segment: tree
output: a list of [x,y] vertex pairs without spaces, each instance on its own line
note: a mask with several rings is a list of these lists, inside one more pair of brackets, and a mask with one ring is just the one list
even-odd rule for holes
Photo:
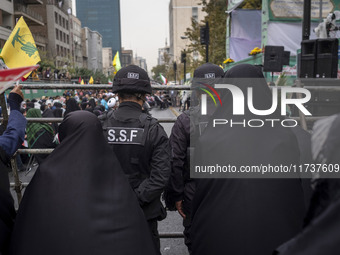
[[151,71],[152,71],[153,75],[152,77],[153,79],[154,80],[159,83],[162,83],[162,81],[160,77],[160,74],[165,75],[166,73],[166,68],[165,64],[161,65],[158,65],[153,67]]
[[245,0],[240,6],[240,8],[245,9],[255,9],[260,10],[262,7],[262,0]]
[[48,67],[52,68],[50,69],[55,69],[54,59],[49,57],[48,56],[47,52],[42,50],[39,50],[39,53],[41,60],[38,64],[40,65],[40,69],[42,70],[47,68]]
[[203,21],[198,22],[192,19],[192,27],[187,29],[185,35],[189,38],[191,42],[189,46],[189,52],[199,52],[202,57],[202,59],[196,61],[192,60],[191,61],[188,66],[190,70],[200,65],[205,62],[205,58],[206,54],[205,49],[205,45],[200,45],[200,27],[205,25],[207,21],[209,24],[209,35],[210,39],[209,50],[209,62],[219,65],[221,65],[225,59],[226,53],[226,16],[225,12],[227,9],[226,0],[213,0],[208,3],[206,0],[202,0],[201,5],[203,6],[201,10],[207,13]]
[[[161,74],[170,81],[173,80],[174,80],[175,76],[173,66],[173,62],[171,62],[171,58],[169,54],[165,52],[164,53],[163,58],[165,64],[159,65],[156,66],[152,68],[153,77],[152,78],[156,81],[160,83],[162,83],[163,82],[160,77],[160,73]],[[179,67],[179,63],[177,63],[177,71]]]

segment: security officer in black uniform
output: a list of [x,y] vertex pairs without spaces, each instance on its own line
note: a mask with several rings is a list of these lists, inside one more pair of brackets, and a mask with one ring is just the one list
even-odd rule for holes
[[[179,214],[183,217],[183,221],[185,242],[191,255],[191,240],[190,236],[191,218],[191,205],[195,190],[195,185],[194,180],[190,178],[190,171],[189,166],[190,158],[194,153],[194,142],[189,139],[197,140],[203,131],[206,125],[208,120],[203,118],[200,114],[200,106],[198,103],[198,99],[199,95],[197,90],[193,91],[191,101],[194,103],[190,109],[183,112],[177,119],[171,131],[170,142],[172,150],[172,169],[171,174],[164,197],[167,207],[171,210],[177,210]],[[224,76],[224,72],[222,68],[212,63],[205,63],[194,71],[193,85],[203,82],[212,85]]]
[[157,249],[160,250],[160,242],[157,227],[157,221],[162,220],[166,217],[166,211],[160,200],[160,197],[168,181],[170,173],[170,148],[168,138],[162,126],[158,124],[157,120],[142,111],[142,106],[145,100],[145,95],[152,93],[150,81],[147,72],[135,65],[130,65],[119,70],[116,75],[113,82],[113,93],[118,93],[119,101],[119,108],[102,115],[100,119],[102,123],[104,134],[108,142],[112,147],[129,181],[131,186],[135,192],[149,225]]

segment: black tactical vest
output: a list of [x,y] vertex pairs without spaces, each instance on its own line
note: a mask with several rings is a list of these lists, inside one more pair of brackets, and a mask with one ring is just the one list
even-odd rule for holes
[[145,113],[141,113],[139,119],[134,119],[124,120],[120,119],[115,115],[114,111],[111,111],[99,117],[100,121],[101,121],[105,138],[108,143],[113,149],[125,173],[126,174],[133,189],[137,188],[143,180],[147,178],[150,174],[150,168],[149,164],[151,156],[151,141],[148,141],[147,137],[149,133],[150,127],[158,122],[155,119]]

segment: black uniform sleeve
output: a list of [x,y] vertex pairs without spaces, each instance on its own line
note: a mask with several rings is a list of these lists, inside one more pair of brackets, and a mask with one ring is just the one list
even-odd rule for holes
[[184,184],[184,180],[185,178],[184,173],[185,169],[185,165],[187,161],[187,149],[190,144],[190,120],[188,115],[182,113],[178,118],[173,127],[170,138],[170,143],[172,151],[173,162],[172,163],[172,169],[169,181],[167,188],[167,198],[171,201],[167,201],[167,203],[172,203],[183,200]]
[[148,141],[152,141],[152,152],[150,162],[150,174],[149,178],[145,179],[139,186],[135,191],[141,205],[149,203],[161,195],[168,181],[170,174],[170,168],[171,170],[170,161],[171,160],[170,153],[170,149],[169,140],[163,128],[159,124],[151,125],[148,136]]

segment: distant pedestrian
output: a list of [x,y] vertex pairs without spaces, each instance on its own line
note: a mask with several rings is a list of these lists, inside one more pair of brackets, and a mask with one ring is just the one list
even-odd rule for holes
[[[27,139],[29,148],[37,149],[41,149],[54,148],[55,144],[53,143],[54,137],[54,131],[51,125],[50,125],[46,123],[39,123],[31,122],[27,124],[26,134],[27,132]],[[32,108],[27,111],[26,117],[29,118],[42,118],[41,112],[40,109],[39,109]],[[35,154],[34,156],[40,165],[43,161],[49,154]]]
[[80,108],[78,102],[73,98],[69,98],[66,102],[66,110],[64,114],[64,118],[65,117],[71,112],[80,110]]

